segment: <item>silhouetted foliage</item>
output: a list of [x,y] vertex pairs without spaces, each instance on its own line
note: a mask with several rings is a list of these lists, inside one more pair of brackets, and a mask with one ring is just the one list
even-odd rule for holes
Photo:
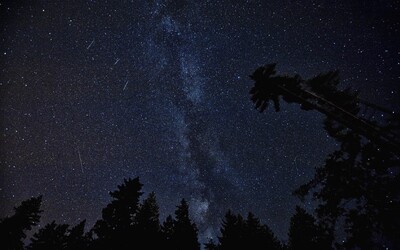
[[54,249],[77,250],[88,249],[90,242],[91,238],[84,231],[85,221],[83,221],[73,228],[69,229],[69,225],[65,224],[57,224],[53,221],[42,228],[36,233],[32,237],[30,245],[26,248],[31,250]]
[[146,249],[154,249],[163,247],[162,236],[160,227],[159,214],[159,208],[157,204],[156,197],[153,191],[143,202],[143,204],[139,206],[138,212],[135,218],[135,222],[134,233],[137,240],[136,244],[142,246]]
[[67,244],[67,248],[66,249],[72,250],[76,249],[77,250],[81,250],[86,249],[90,246],[92,238],[90,233],[85,233],[85,228],[86,220],[84,220],[74,227],[68,230]]
[[0,236],[1,234],[0,243],[1,249],[23,249],[23,241],[26,237],[26,231],[31,230],[33,226],[37,225],[40,219],[40,215],[42,211],[40,208],[42,200],[42,196],[38,196],[40,197],[32,198],[22,202],[20,206],[14,208],[14,215],[1,219],[0,224]]
[[[189,205],[183,198],[175,211],[175,217],[168,216],[161,227],[159,219],[159,209],[154,192],[150,193],[147,198],[140,202],[142,184],[136,178],[127,180],[115,191],[110,193],[113,199],[103,210],[102,219],[96,222],[93,229],[85,234],[85,220],[71,228],[66,224],[58,224],[54,221],[46,225],[33,235],[27,249],[64,249],[69,250],[92,249],[166,249],[183,250],[200,249],[196,224],[192,222],[189,216]],[[266,249],[277,250],[286,249],[276,237],[267,225],[261,224],[260,220],[250,212],[245,219],[239,214],[235,215],[229,210],[225,216],[220,230],[221,234],[218,238],[218,243],[212,240],[204,244],[205,249],[212,250],[239,249]],[[392,216],[398,207],[387,207],[388,214],[382,214],[374,207],[374,211],[350,209],[346,217],[346,229],[349,234],[348,239],[342,245],[336,244],[338,248],[352,249],[357,248],[366,249],[379,248],[375,240],[377,236],[386,237],[388,247],[397,246],[390,240],[395,239],[398,228],[388,228],[394,224],[388,220],[398,220]],[[332,217],[332,213],[337,212],[336,216],[340,215],[335,208],[322,204],[318,210],[321,224],[303,209],[296,207],[296,214],[292,217],[289,232],[289,238],[288,249],[330,249],[332,244],[333,236],[331,229],[337,219]],[[26,231],[39,222],[41,196],[22,202],[21,206],[17,207],[15,215],[1,220],[2,233],[13,236],[13,241],[2,241],[7,249],[23,249],[23,240]],[[389,188],[385,186],[383,190],[391,190],[386,195],[397,192],[393,185]],[[381,190],[372,190],[370,196],[382,195]],[[380,226],[381,234],[377,235],[377,226]],[[342,196],[340,187],[335,186]],[[10,224],[11,219],[18,224]],[[11,232],[20,232],[15,235]],[[94,239],[92,233],[96,234]]]
[[27,248],[31,250],[52,249],[67,249],[67,234],[68,224],[62,224],[58,225],[53,221],[45,226],[45,227],[40,229],[37,233],[36,232],[31,240],[31,244]]
[[255,70],[255,72],[249,77],[255,81],[254,86],[250,91],[251,99],[255,104],[255,108],[263,112],[268,106],[270,99],[274,104],[276,112],[280,110],[280,99],[290,103],[295,103],[300,104],[301,108],[305,110],[310,110],[314,109],[328,116],[326,124],[330,123],[334,125],[336,134],[344,129],[349,128],[355,132],[368,138],[383,147],[388,151],[400,153],[400,141],[396,135],[383,129],[375,124],[357,116],[360,110],[360,103],[366,104],[366,102],[359,99],[356,92],[352,91],[348,88],[344,90],[338,89],[339,79],[339,71],[334,71],[319,75],[308,80],[303,80],[298,74],[292,77],[288,76],[277,76],[275,70],[276,64],[269,64]]
[[132,179],[124,180],[124,184],[118,187],[117,191],[110,193],[114,199],[103,211],[103,219],[97,222],[93,230],[98,237],[93,244],[94,248],[109,249],[115,249],[115,247],[121,249],[128,248],[135,245],[141,246],[147,249],[165,248],[170,249],[199,249],[199,244],[197,238],[197,226],[189,219],[188,205],[183,198],[175,213],[175,220],[169,215],[161,228],[159,218],[159,208],[157,204],[155,193],[150,193],[148,197],[140,204],[139,199],[142,194],[140,191],[142,186],[138,178]]
[[247,246],[251,249],[281,249],[282,247],[280,243],[270,228],[266,225],[261,225],[259,219],[255,217],[252,213],[248,213],[248,214],[245,226],[246,230],[244,234],[246,239],[248,243]]
[[166,219],[161,227],[161,230],[163,237],[165,240],[166,249],[172,249],[173,245],[172,238],[173,240],[174,232],[174,220],[171,215],[168,215]]
[[95,247],[100,249],[123,249],[127,248],[134,243],[134,236],[133,232],[134,228],[134,220],[139,208],[139,199],[142,194],[141,190],[142,186],[138,177],[134,179],[125,179],[123,184],[118,186],[118,190],[109,193],[113,199],[102,212],[102,219],[96,222],[93,230],[97,237],[95,244]]
[[189,215],[189,207],[185,199],[182,199],[175,212],[175,219],[173,222],[173,232],[170,240],[172,244],[172,249],[185,250],[200,249],[200,243],[199,245],[197,234],[198,230],[196,224],[191,222]]
[[[348,239],[342,246],[348,248],[355,248],[370,249],[385,246],[391,248],[400,248],[400,241],[396,235],[400,235],[400,195],[398,186],[399,180],[399,161],[400,149],[399,136],[400,118],[389,111],[390,117],[384,125],[379,125],[375,122],[369,121],[357,116],[360,110],[360,103],[376,108],[377,106],[359,99],[356,93],[348,89],[342,90],[338,89],[339,79],[337,71],[319,75],[309,80],[303,80],[297,75],[293,77],[275,76],[275,64],[271,64],[258,68],[251,77],[255,81],[255,85],[250,92],[252,100],[262,113],[268,105],[269,99],[273,101],[278,112],[280,98],[290,103],[295,101],[305,110],[315,109],[327,116],[324,122],[324,127],[328,134],[340,143],[340,149],[331,154],[326,161],[324,166],[317,168],[314,178],[308,183],[300,187],[295,193],[302,198],[313,190],[313,197],[321,202],[316,212],[320,221],[321,230],[333,241],[338,221],[344,218],[345,229],[348,234]],[[378,110],[388,113],[383,107]]]
[[289,231],[288,236],[289,236],[288,249],[291,250],[316,249],[314,250],[323,249],[330,249],[332,244],[329,235],[326,235],[324,230],[318,225],[314,217],[306,212],[305,210],[297,206],[296,208],[296,212],[291,219]]
[[352,114],[356,114],[359,110],[356,94],[347,89],[343,91],[338,89],[337,86],[339,83],[339,71],[333,71],[320,75],[308,80],[303,80],[298,74],[292,77],[288,76],[277,76],[275,68],[277,63],[272,63],[259,68],[249,77],[256,82],[254,86],[250,91],[251,99],[255,104],[255,107],[262,112],[267,108],[270,100],[274,102],[275,111],[280,111],[280,106],[279,101],[281,98],[288,103],[299,103],[302,109],[307,110],[316,109],[330,115],[327,111],[321,110],[319,105],[327,104],[331,103],[341,108],[345,109]]
[[217,238],[219,238],[219,242],[218,249],[224,250],[229,249],[282,249],[282,245],[277,239],[267,225],[261,225],[259,219],[255,217],[252,213],[249,213],[247,218],[245,221],[240,214],[235,215],[230,211],[228,211],[223,222],[221,230],[221,236]]
[[224,221],[222,222],[221,235],[222,236],[218,237],[220,244],[220,249],[230,249],[236,246],[241,246],[241,247],[245,246],[241,243],[243,242],[242,235],[245,230],[244,229],[244,225],[245,223],[241,215],[234,215],[230,210],[226,213]]
[[399,178],[398,171],[399,161],[397,157],[389,152],[382,150],[371,142],[363,142],[362,138],[350,131],[346,136],[341,136],[341,149],[336,151],[328,157],[324,166],[317,169],[314,179],[297,189],[297,194],[303,196],[314,189],[314,197],[322,202],[317,209],[318,217],[324,222],[325,226],[333,231],[338,220],[343,217],[345,218],[345,228],[349,238],[344,245],[348,248],[359,247],[363,249],[369,249],[384,245],[394,247],[400,247],[397,235],[400,235],[400,220],[398,215],[400,210],[398,182]]

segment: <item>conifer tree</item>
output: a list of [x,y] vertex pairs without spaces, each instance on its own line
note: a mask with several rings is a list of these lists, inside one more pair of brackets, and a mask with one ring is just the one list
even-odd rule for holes
[[40,208],[42,200],[42,196],[38,196],[40,197],[32,198],[22,202],[20,206],[14,208],[14,215],[1,219],[0,224],[0,243],[1,249],[23,249],[23,241],[26,237],[26,231],[31,230],[33,226],[37,225],[40,219],[40,215],[42,211]]
[[245,221],[240,214],[236,215],[229,211],[228,211],[223,222],[221,230],[221,236],[217,238],[219,238],[220,245],[219,243],[218,249],[224,250],[231,249],[268,249],[277,250],[282,249],[281,244],[267,225],[262,225],[259,220],[251,213],[249,213]]
[[45,227],[40,229],[37,233],[34,234],[32,240],[31,238],[31,243],[28,247],[29,250],[55,249],[67,249],[67,233],[68,225],[64,224],[58,225],[53,221],[45,226]]
[[43,228],[42,228],[36,233],[33,236],[30,243],[27,248],[31,250],[52,249],[79,250],[87,249],[90,245],[90,239],[89,235],[84,233],[85,221],[84,220],[74,227],[70,229],[68,224],[58,224],[54,221],[48,224]]
[[74,227],[68,230],[67,245],[67,249],[70,250],[81,250],[86,249],[89,247],[91,240],[90,234],[89,233],[85,233],[84,228],[85,228],[86,220],[84,220]]
[[166,245],[166,249],[172,249],[173,246],[172,241],[174,234],[174,226],[175,222],[171,215],[168,215],[166,219],[161,227],[161,231],[164,243]]
[[277,249],[275,250],[281,249],[281,245],[279,241],[275,236],[270,228],[266,225],[262,225],[259,219],[255,217],[252,213],[249,213],[245,224],[244,241],[247,249]]
[[324,235],[324,230],[318,225],[314,217],[306,212],[305,210],[297,206],[296,209],[296,213],[292,217],[290,223],[289,234],[288,232],[289,239],[288,246],[289,250],[315,249],[329,249],[331,244],[328,235]]
[[162,247],[163,245],[160,226],[159,215],[159,208],[156,199],[155,193],[153,192],[148,195],[148,196],[143,202],[139,209],[136,217],[135,218],[135,228],[134,232],[138,241],[138,245],[140,245],[147,249],[154,249]]
[[177,206],[177,210],[175,212],[175,218],[173,230],[173,234],[171,238],[172,243],[174,248],[172,249],[183,250],[196,250],[200,249],[200,243],[199,245],[197,234],[198,230],[196,224],[191,222],[189,215],[189,207],[185,199],[182,199],[180,205]]
[[102,210],[102,219],[98,220],[94,226],[93,231],[98,237],[94,245],[95,248],[104,249],[125,249],[130,247],[134,241],[134,220],[138,210],[139,199],[142,194],[141,190],[142,186],[138,178],[124,180],[124,184],[118,186],[118,190],[109,193],[113,199],[111,203],[107,205],[107,207]]
[[241,215],[234,215],[230,209],[226,214],[224,219],[222,223],[222,228],[220,229],[221,233],[221,236],[217,238],[219,238],[220,248],[221,250],[228,249],[232,249],[236,247],[240,248],[244,248],[243,241],[244,223],[243,219]]

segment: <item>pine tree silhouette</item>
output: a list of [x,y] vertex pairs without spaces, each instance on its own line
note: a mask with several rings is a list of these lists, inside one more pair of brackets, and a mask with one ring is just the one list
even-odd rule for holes
[[174,234],[174,226],[175,222],[171,215],[168,215],[166,219],[161,227],[161,231],[163,238],[163,239],[165,246],[166,249],[173,249],[173,242],[172,242]]
[[297,206],[296,209],[296,213],[292,217],[290,223],[289,234],[288,250],[297,250],[308,249],[312,250],[325,249],[330,249],[332,242],[329,241],[329,236],[324,234],[324,232],[317,223],[314,217],[306,212],[305,210]]
[[67,245],[66,249],[71,250],[79,250],[88,249],[91,243],[91,238],[90,233],[85,233],[84,228],[85,228],[86,220],[84,220],[74,227],[68,230]]
[[42,200],[42,196],[38,196],[40,197],[32,198],[22,202],[20,206],[14,208],[14,215],[1,219],[0,224],[0,236],[1,234],[0,243],[1,249],[23,249],[24,244],[23,241],[26,237],[26,231],[31,230],[33,226],[37,225],[40,219],[40,215],[42,211],[40,208]]
[[94,243],[94,247],[98,249],[124,249],[129,248],[135,243],[134,226],[134,220],[138,211],[139,199],[142,194],[141,190],[142,186],[138,178],[124,180],[124,184],[118,186],[118,190],[109,193],[113,199],[111,203],[107,205],[107,207],[102,210],[102,219],[97,221],[94,226],[93,231],[98,237]]
[[280,243],[271,230],[268,226],[260,224],[260,220],[251,213],[249,213],[245,225],[245,240],[247,249],[281,249],[282,247]]
[[69,225],[65,224],[58,224],[54,221],[48,224],[43,228],[42,228],[36,233],[35,233],[31,239],[31,243],[28,245],[27,249],[33,250],[52,249],[56,250],[60,249],[67,250],[81,250],[89,248],[91,239],[88,234],[85,234],[84,230],[85,224],[85,220],[69,230]]
[[55,249],[67,249],[67,230],[69,226],[66,224],[57,225],[54,221],[45,226],[45,227],[40,229],[37,233],[34,234],[31,240],[31,244],[26,248],[30,250]]
[[255,217],[252,213],[249,213],[247,218],[245,221],[240,214],[235,215],[230,211],[228,211],[225,216],[222,226],[221,230],[221,236],[217,238],[219,238],[219,242],[218,249],[224,250],[233,249],[268,249],[277,250],[282,249],[282,246],[267,225],[261,225],[259,219]]
[[220,229],[221,233],[221,237],[218,237],[219,241],[219,247],[221,250],[228,249],[233,249],[234,247],[238,247],[238,249],[243,249],[244,246],[243,241],[244,223],[243,219],[241,215],[235,215],[229,210],[226,214],[224,219],[222,223],[222,228]]
[[191,220],[189,217],[189,207],[185,199],[182,199],[180,205],[178,205],[175,214],[175,219],[173,223],[173,233],[171,239],[172,249],[181,250],[196,250],[200,249],[200,243],[199,245],[197,234],[198,230],[196,224],[191,222]]
[[238,247],[238,249],[243,249],[243,247],[245,247],[243,243],[244,231],[244,225],[245,223],[241,215],[235,215],[229,210],[226,214],[224,219],[222,223],[222,228],[220,229],[221,233],[221,237],[218,237],[219,241],[219,247],[221,250],[228,249],[233,249],[234,247]]
[[137,245],[142,246],[143,249],[158,249],[164,247],[162,239],[159,217],[159,208],[157,204],[156,197],[154,191],[148,195],[148,196],[143,202],[140,206],[137,214],[135,218],[135,229],[134,227],[135,238],[137,238]]

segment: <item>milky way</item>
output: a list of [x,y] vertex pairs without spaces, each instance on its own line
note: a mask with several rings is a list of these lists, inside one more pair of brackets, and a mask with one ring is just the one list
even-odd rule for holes
[[304,112],[299,107],[282,104],[282,112],[258,114],[247,95],[252,83],[248,77],[258,66],[277,61],[279,74],[299,74],[306,78],[325,71],[340,69],[343,86],[350,86],[359,91],[362,98],[398,112],[400,64],[398,5],[395,1],[375,1],[369,4],[362,1],[258,1],[71,1],[59,2],[39,1],[23,4],[1,3],[1,69],[0,82],[1,104],[1,216],[10,214],[13,206],[32,196],[44,195],[42,224],[52,220],[75,224],[86,217],[89,227],[99,218],[102,209],[110,200],[108,193],[126,178],[139,176],[146,193],[155,190],[160,207],[161,219],[172,213],[182,197],[190,202],[192,217],[199,226],[201,240],[218,235],[218,228],[225,212],[230,209],[244,214],[251,211],[272,229],[280,239],[285,240],[290,218],[297,204],[312,210],[313,202],[302,203],[290,193],[313,176],[314,168],[322,164],[326,156],[337,147],[333,139],[328,137],[322,127],[323,116],[315,112]]

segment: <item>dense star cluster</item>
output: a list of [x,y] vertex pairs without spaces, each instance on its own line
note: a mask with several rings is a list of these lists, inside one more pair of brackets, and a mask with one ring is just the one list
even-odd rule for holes
[[[0,138],[0,217],[10,214],[15,205],[33,196],[43,195],[43,224],[62,217],[61,223],[76,224],[85,218],[91,227],[101,215],[101,210],[109,201],[109,193],[125,178],[140,176],[145,193],[156,192],[162,220],[173,212],[182,197],[189,201],[191,216],[199,227],[200,241],[216,237],[221,220],[228,209],[244,214],[251,211],[272,229],[280,239],[286,240],[290,217],[298,204],[309,211],[314,205],[310,200],[302,204],[291,192],[309,180],[314,171],[337,146],[322,128],[322,114],[301,111],[299,107],[283,104],[282,112],[257,113],[248,94],[252,84],[248,76],[258,67],[267,63],[278,62],[277,70],[283,74],[299,74],[307,78],[322,72],[339,69],[343,86],[358,90],[360,98],[399,112],[400,44],[399,4],[395,1],[264,1],[260,0],[230,1],[153,0],[149,1],[74,1],[24,1],[18,4],[11,1],[0,2],[1,39],[0,60],[1,133]],[[364,116],[376,116],[367,110]]]

